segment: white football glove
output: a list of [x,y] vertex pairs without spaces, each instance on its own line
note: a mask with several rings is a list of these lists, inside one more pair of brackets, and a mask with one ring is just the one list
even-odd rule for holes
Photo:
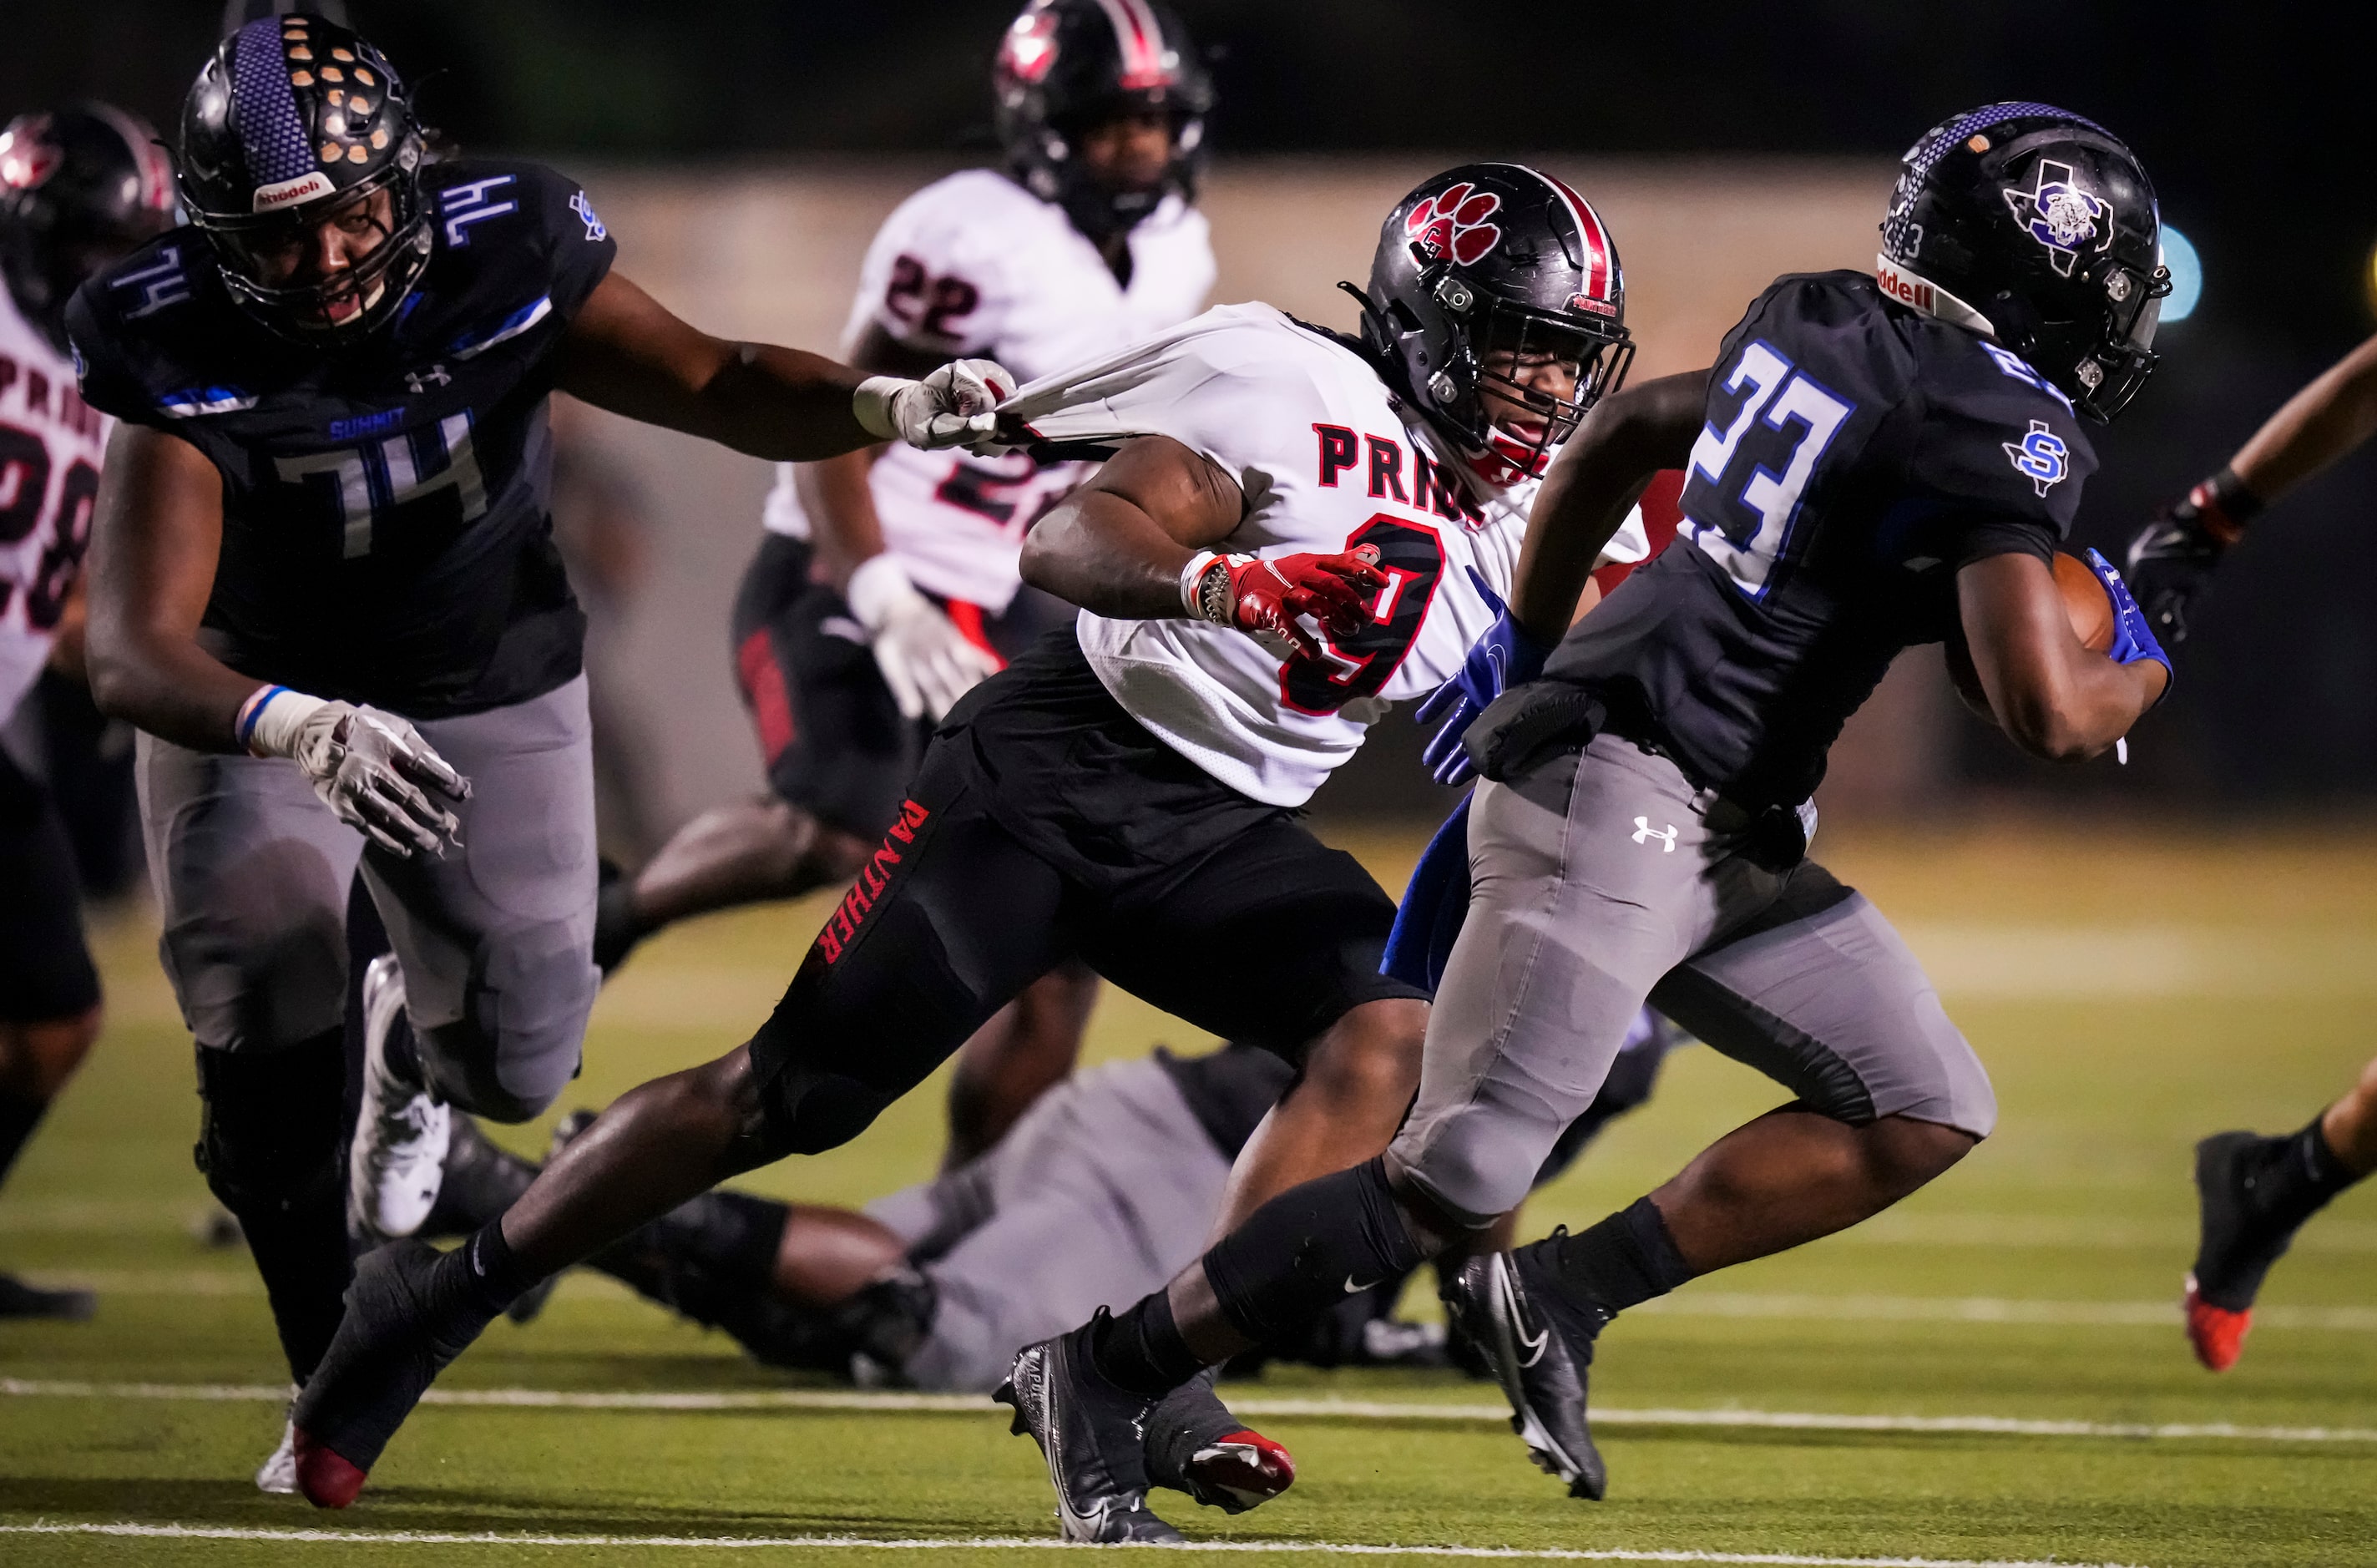
[[458,803],[471,796],[470,783],[444,760],[407,720],[371,707],[322,700],[281,689],[269,695],[249,719],[248,748],[257,755],[290,757],[334,814],[387,851],[408,858],[416,849],[442,856],[448,841],[459,846],[459,819],[424,792],[432,789]]
[[898,439],[923,449],[938,449],[979,441],[996,434],[995,408],[1016,390],[1015,377],[990,359],[961,359],[940,366],[921,380],[878,376],[865,379],[854,393],[853,413],[862,426],[881,439]]
[[938,722],[968,689],[1001,667],[997,657],[966,639],[938,605],[914,587],[902,565],[886,552],[866,559],[853,572],[845,596],[854,616],[869,633],[872,652],[903,716],[912,720],[929,714]]

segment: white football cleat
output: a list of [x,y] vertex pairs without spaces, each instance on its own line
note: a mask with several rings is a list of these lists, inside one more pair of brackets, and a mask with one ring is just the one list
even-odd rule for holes
[[363,1239],[376,1243],[412,1235],[427,1218],[438,1197],[450,1136],[450,1108],[429,1091],[392,1071],[386,1054],[388,1038],[402,1014],[405,994],[402,974],[392,953],[372,960],[363,984],[364,1049],[363,1100],[350,1152],[348,1215],[351,1228]]
[[[277,1495],[294,1495],[298,1489],[293,1421],[284,1422],[284,1432],[278,1446],[255,1473],[255,1483],[261,1492]],[[293,1384],[291,1393],[293,1406],[297,1390]]]

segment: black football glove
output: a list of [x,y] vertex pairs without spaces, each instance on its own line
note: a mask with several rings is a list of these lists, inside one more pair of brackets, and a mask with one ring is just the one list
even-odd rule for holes
[[2190,616],[2226,549],[2242,535],[2244,522],[2260,510],[2259,502],[2227,468],[2193,487],[2185,498],[2167,508],[2134,535],[2127,549],[2125,577],[2154,634],[2168,647],[2185,641]]

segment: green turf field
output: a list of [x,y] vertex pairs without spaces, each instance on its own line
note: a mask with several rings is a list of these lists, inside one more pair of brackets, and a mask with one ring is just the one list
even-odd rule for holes
[[[1857,1232],[1697,1283],[1607,1334],[1595,1386],[1612,1495],[1598,1506],[1567,1501],[1491,1416],[1492,1389],[1440,1377],[1283,1373],[1233,1389],[1236,1403],[1336,1401],[1370,1407],[1264,1418],[1303,1466],[1285,1500],[1235,1522],[1158,1494],[1191,1536],[1277,1560],[1350,1544],[1488,1548],[1624,1561],[2112,1562],[2151,1564],[2377,1563],[2377,1192],[2356,1191],[2319,1219],[2275,1276],[2244,1363],[2216,1380],[2187,1357],[2172,1305],[2192,1245],[2189,1145],[2217,1127],[2298,1127],[2377,1049],[2377,840],[2329,833],[2180,844],[2024,825],[1946,839],[1837,838],[1824,857],[1901,921],[1995,1075],[2004,1116],[1999,1135],[1930,1190]],[[943,1544],[938,1561],[1012,1562],[1055,1530],[1036,1452],[991,1409],[834,1409],[603,1281],[573,1276],[532,1327],[497,1323],[440,1388],[591,1394],[578,1405],[507,1400],[425,1406],[388,1451],[361,1504],[336,1517],[254,1491],[247,1475],[279,1436],[278,1351],[244,1254],[205,1250],[189,1230],[207,1200],[189,1156],[196,1119],[188,1047],[156,969],[149,928],[127,918],[100,933],[114,1015],[108,1035],[0,1199],[0,1265],[103,1289],[95,1323],[0,1330],[0,1562],[299,1563],[337,1554],[376,1563],[871,1562],[870,1541]],[[639,955],[598,1008],[575,1106],[734,1044],[773,999],[816,920],[815,905],[723,918],[675,932]],[[1591,1221],[1642,1192],[1710,1136],[1776,1101],[1764,1080],[1697,1048],[1676,1057],[1659,1095],[1534,1205],[1529,1230]],[[940,1107],[928,1089],[848,1150],[761,1173],[752,1186],[826,1201],[862,1201],[929,1169]],[[1099,1058],[1195,1041],[1190,1031],[1109,991],[1092,1035]],[[1417,840],[1373,833],[1346,840],[1397,886]],[[658,1409],[660,1393],[711,1395]]]

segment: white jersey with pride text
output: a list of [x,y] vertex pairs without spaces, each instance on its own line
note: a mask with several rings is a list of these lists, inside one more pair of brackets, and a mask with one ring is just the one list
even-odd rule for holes
[[[1095,246],[1055,204],[1042,201],[999,172],[973,169],[944,178],[910,197],[885,221],[867,255],[842,349],[847,356],[876,326],[896,341],[928,353],[994,358],[1022,381],[1048,376],[1175,325],[1201,308],[1216,273],[1204,216],[1173,195],[1130,231],[1131,276],[1120,286]],[[888,550],[926,590],[1001,612],[1017,592],[1019,546],[1028,526],[1081,480],[1086,465],[1067,462],[1043,469],[1021,452],[986,458],[949,451],[930,453],[894,444],[873,465],[870,487]],[[806,539],[810,525],[794,487],[793,464],[782,464],[763,518],[770,530]]]
[[[1055,443],[1159,434],[1180,441],[1224,471],[1243,490],[1248,515],[1218,550],[1265,556],[1374,547],[1388,580],[1363,630],[1316,658],[1197,619],[1113,620],[1084,611],[1077,621],[1081,648],[1108,690],[1140,723],[1224,784],[1259,801],[1293,808],[1305,802],[1394,702],[1429,693],[1459,670],[1471,646],[1498,618],[1476,581],[1508,597],[1535,482],[1480,497],[1366,362],[1348,348],[1264,304],[1222,306],[1098,364],[1024,387],[1010,407],[1036,437]],[[1607,559],[1638,560],[1646,550],[1636,514],[1609,546]]]
[[4,284],[0,284],[0,720],[5,720],[36,681],[48,656],[66,598],[78,578],[89,533],[104,444],[113,422],[80,398],[75,368],[19,313]]

